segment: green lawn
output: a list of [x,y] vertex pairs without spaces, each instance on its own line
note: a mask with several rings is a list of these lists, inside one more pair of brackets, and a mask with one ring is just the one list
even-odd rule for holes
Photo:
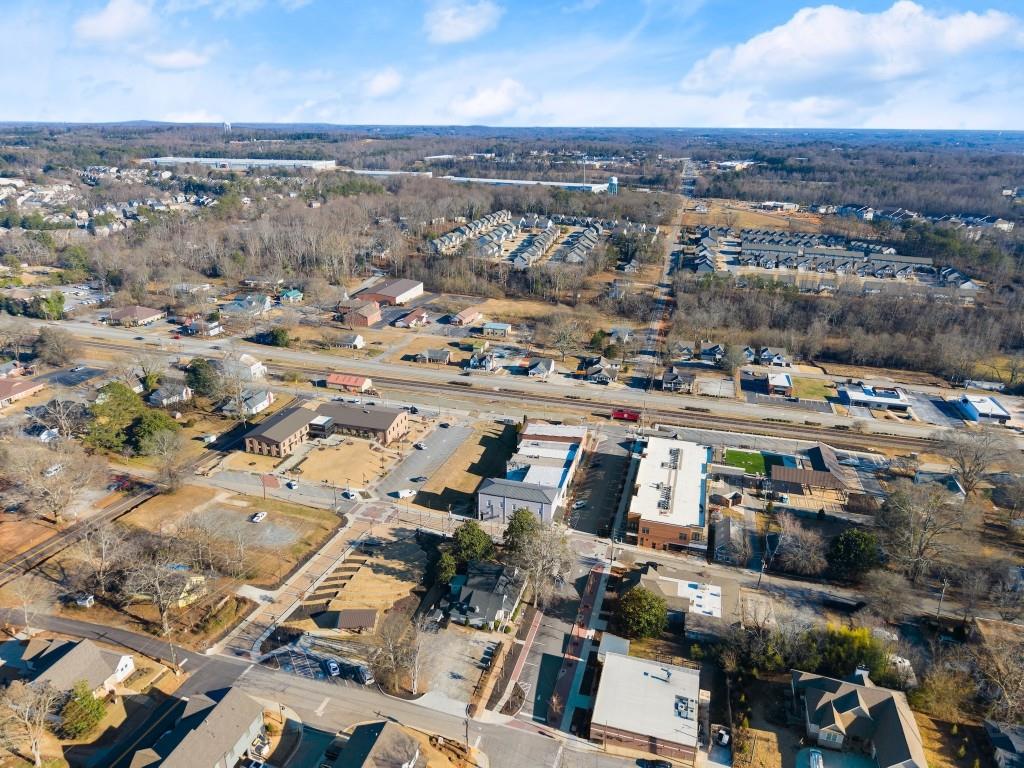
[[724,456],[726,465],[742,468],[747,474],[765,474],[766,470],[766,463],[764,455],[759,452],[753,452],[734,449],[727,449]]
[[831,382],[822,379],[794,377],[793,382],[794,396],[802,399],[825,400],[829,397],[836,394],[835,389],[830,386]]

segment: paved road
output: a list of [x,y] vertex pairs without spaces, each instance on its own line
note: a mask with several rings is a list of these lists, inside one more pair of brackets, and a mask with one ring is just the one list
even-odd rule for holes
[[[782,409],[773,409],[769,413],[747,403],[725,398],[715,399],[671,393],[633,391],[616,389],[613,402],[640,407],[658,407],[681,408],[694,405],[718,416],[757,421],[766,417],[775,418]],[[271,366],[276,362],[324,369],[336,363],[339,359],[309,351],[278,348],[273,349],[238,341],[238,348],[260,356]],[[132,331],[101,325],[62,323],[62,327],[78,337],[137,348],[140,343],[133,340]],[[515,391],[519,391],[564,397],[568,388],[563,382],[542,382],[524,377],[502,377],[500,387],[508,392],[494,393],[504,401],[515,400]],[[171,341],[154,329],[148,329],[153,339],[142,345],[183,355],[209,354],[209,346],[204,340],[186,339]],[[424,366],[401,368],[401,372],[412,383],[447,382],[453,379],[454,370]],[[354,372],[374,376],[393,377],[397,373],[395,365],[377,360],[345,360],[346,367]],[[930,425],[896,422],[886,422],[880,425],[868,424],[869,429],[876,427],[885,432],[916,437],[931,436],[936,429]],[[816,415],[816,422],[826,427],[836,424],[851,425],[851,418],[837,415]],[[587,391],[587,396],[599,401],[606,399],[601,393]]]

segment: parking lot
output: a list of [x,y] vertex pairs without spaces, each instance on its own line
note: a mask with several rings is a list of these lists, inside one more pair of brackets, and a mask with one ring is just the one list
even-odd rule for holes
[[911,402],[914,414],[921,420],[938,426],[954,428],[962,426],[963,421],[952,405],[938,398],[934,399],[927,395],[907,390],[907,397]]
[[378,496],[390,496],[405,488],[416,489],[420,484],[412,482],[411,478],[423,476],[428,478],[444,464],[472,432],[470,427],[453,424],[447,428],[436,428],[421,441],[426,447],[422,450],[412,449],[407,456],[378,486]]
[[82,370],[75,370],[68,368],[53,371],[42,375],[37,379],[53,385],[67,387],[76,387],[105,373],[103,369],[91,367],[74,366]]
[[607,535],[615,515],[629,465],[629,446],[631,441],[626,435],[617,433],[601,434],[596,449],[585,460],[585,464],[580,467],[574,487],[573,501],[582,501],[586,504],[581,509],[575,510],[570,507],[566,512],[566,522],[573,529],[592,534]]
[[422,666],[426,678],[425,683],[427,690],[439,692],[454,700],[468,703],[475,687],[485,667],[484,659],[496,650],[497,643],[502,639],[509,639],[504,635],[465,628],[454,623],[445,628],[439,628],[424,635],[422,650],[424,660]]

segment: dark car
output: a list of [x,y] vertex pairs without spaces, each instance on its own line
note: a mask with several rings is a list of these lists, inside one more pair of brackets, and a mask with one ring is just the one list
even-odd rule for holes
[[425,482],[428,478],[425,476],[416,476],[411,478],[411,482],[418,483]]
[[448,429],[450,426],[450,424],[446,422],[439,423],[439,427],[443,429]]
[[674,768],[672,763],[668,760],[656,759],[652,760],[648,759],[639,759],[636,764],[641,768]]
[[145,340],[145,337],[141,336],[138,336],[134,337],[134,340]]

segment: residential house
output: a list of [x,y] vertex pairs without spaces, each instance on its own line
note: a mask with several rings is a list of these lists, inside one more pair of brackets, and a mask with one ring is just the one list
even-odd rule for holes
[[700,345],[699,356],[703,361],[716,364],[720,363],[725,353],[725,348],[720,344],[708,342],[704,342]]
[[840,680],[795,670],[791,674],[791,685],[796,713],[801,716],[808,737],[820,746],[837,750],[862,752],[873,758],[879,768],[928,768],[921,735],[904,693],[876,686],[865,669],[858,669],[849,679]]
[[180,330],[187,335],[206,337],[208,338],[218,336],[224,333],[224,329],[219,320],[208,321],[199,319],[201,320],[193,320],[183,325]]
[[267,374],[267,369],[264,363],[248,353],[242,353],[236,357],[230,356],[223,359],[214,359],[210,361],[213,367],[217,369],[222,375],[243,381],[253,382],[265,379]]
[[102,696],[111,693],[135,670],[134,660],[131,654],[123,654],[105,650],[88,639],[74,641],[51,638],[33,638],[26,641],[13,640],[0,644],[0,657],[4,665],[18,671],[29,683],[48,684],[58,691],[70,692],[78,682],[84,680],[95,696]]
[[582,357],[577,374],[588,381],[595,383],[606,384],[616,381],[619,371],[619,364],[608,360],[602,356]]
[[396,327],[403,328],[414,328],[428,324],[430,320],[427,310],[421,308],[417,308],[412,310],[394,322]]
[[42,381],[31,380],[0,379],[0,409],[7,407],[17,401],[37,393],[43,389],[45,385]]
[[266,313],[273,307],[273,301],[266,294],[253,293],[240,296],[222,307],[222,313],[230,317],[255,317]]
[[516,568],[496,563],[471,562],[468,566],[465,580],[450,607],[451,621],[476,628],[492,628],[509,621],[522,596],[525,586],[525,580]]
[[547,358],[537,358],[530,361],[527,371],[527,376],[535,378],[546,379],[555,371],[555,364],[554,360]]
[[449,365],[451,358],[451,352],[446,349],[427,349],[415,356],[416,362],[443,365]]
[[358,350],[365,347],[365,339],[359,334],[345,334],[338,338],[337,345],[342,348],[346,348]]
[[171,728],[162,733],[154,744],[134,752],[129,768],[234,768],[249,752],[252,745],[266,741],[263,705],[236,688],[229,688],[223,696],[217,699],[201,694],[178,700],[178,705],[172,708]]
[[357,294],[357,298],[367,301],[374,301],[381,305],[396,306],[401,306],[423,295],[424,287],[422,282],[409,279],[394,279],[384,281],[368,288]]
[[692,393],[696,378],[694,374],[685,371],[676,366],[670,366],[665,369],[660,379],[660,387],[663,391]]
[[162,385],[147,398],[147,402],[151,405],[162,407],[166,407],[173,405],[190,401],[193,397],[193,391],[187,384],[176,382],[169,382]]
[[294,288],[290,288],[280,292],[279,297],[282,304],[292,304],[301,303],[305,297],[301,290]]
[[264,275],[255,275],[243,278],[240,282],[242,286],[250,289],[266,291],[275,290],[283,284],[284,280],[280,278],[275,278]]
[[758,352],[755,360],[758,364],[763,365],[781,367],[789,367],[791,364],[788,359],[788,355],[785,349],[769,347],[762,347]]
[[421,754],[421,743],[406,731],[403,727],[395,722],[385,720],[356,726],[332,764],[332,768],[418,768],[424,764]]
[[109,322],[124,327],[135,327],[149,325],[163,319],[168,315],[162,310],[136,305],[133,305],[111,310],[109,314]]
[[357,393],[365,393],[373,390],[373,385],[371,377],[333,372],[326,377],[325,383],[328,388],[337,389],[348,392]]
[[488,372],[492,372],[498,367],[494,355],[486,353],[480,353],[474,352],[468,360],[468,367],[473,370],[480,370]]
[[495,322],[487,322],[482,327],[481,332],[483,336],[491,338],[508,338],[512,332],[512,325],[507,323]]
[[245,389],[240,394],[239,399],[231,398],[223,405],[221,410],[226,414],[230,415],[253,416],[267,409],[276,399],[274,394],[270,389],[256,390]]
[[451,317],[451,324],[464,327],[472,324],[482,318],[482,314],[476,307],[470,307],[459,312]]
[[1024,768],[1024,726],[1010,723],[999,723],[986,719],[983,724],[992,750],[993,758],[998,768]]

